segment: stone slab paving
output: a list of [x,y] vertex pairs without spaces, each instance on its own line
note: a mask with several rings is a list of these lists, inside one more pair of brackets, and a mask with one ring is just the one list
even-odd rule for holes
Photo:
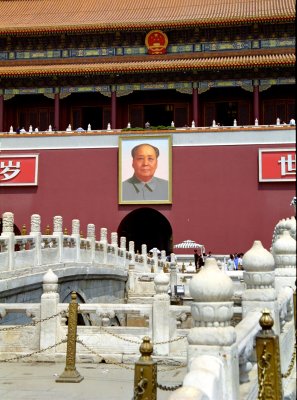
[[[79,383],[59,383],[55,382],[56,377],[60,376],[64,370],[65,366],[60,363],[40,363],[19,362],[15,363],[0,363],[0,399],[3,400],[99,400],[132,400],[133,393],[134,371],[134,364],[128,365],[129,369],[122,368],[115,365],[107,364],[90,364],[84,363],[76,365],[76,370],[85,378]],[[172,367],[159,366],[157,370],[166,370],[158,373],[158,383],[164,385],[172,386],[181,383],[186,373],[186,368],[181,368],[173,370]],[[157,400],[167,400],[171,392],[158,389]]]

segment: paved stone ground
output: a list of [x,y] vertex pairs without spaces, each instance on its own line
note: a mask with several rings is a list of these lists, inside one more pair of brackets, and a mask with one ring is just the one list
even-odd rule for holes
[[[133,393],[134,373],[134,364],[128,365],[129,369],[122,368],[114,365],[106,364],[90,364],[84,363],[80,364],[76,364],[76,369],[84,379],[79,383],[58,383],[54,380],[64,372],[65,365],[58,363],[27,363],[16,362],[18,363],[0,363],[0,400],[99,400],[132,400]],[[186,373],[186,368],[172,369],[172,367],[158,366],[158,383],[164,385],[173,386],[181,383]],[[158,389],[157,400],[167,400],[171,392],[165,391]]]

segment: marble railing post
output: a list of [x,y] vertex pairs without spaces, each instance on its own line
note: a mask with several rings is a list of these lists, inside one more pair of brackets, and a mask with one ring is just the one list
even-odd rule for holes
[[76,219],[73,219],[72,222],[72,232],[71,236],[74,238],[76,247],[76,261],[80,262],[80,220]]
[[279,316],[276,291],[274,287],[275,283],[275,264],[274,259],[271,253],[263,247],[261,241],[256,240],[250,250],[245,253],[243,257],[243,278],[246,285],[246,289],[242,294],[242,319],[246,316],[249,311],[261,311],[265,308],[270,309],[275,323],[275,330],[278,335],[280,332]]
[[87,227],[87,239],[90,240],[91,250],[91,262],[93,262],[95,258],[95,246],[96,238],[95,229],[95,225],[93,224],[88,224]]
[[53,221],[53,235],[57,237],[57,240],[59,248],[59,262],[62,262],[63,258],[63,220],[62,216],[54,216]]
[[135,245],[134,241],[129,241],[129,258],[131,255],[131,259],[129,259],[129,264],[133,264],[134,266],[135,262]]
[[156,293],[153,299],[153,342],[167,342],[163,344],[153,346],[155,354],[160,355],[169,355],[170,345],[168,342],[170,337],[170,298],[168,294],[169,281],[169,277],[163,271],[156,275],[154,279]]
[[174,290],[174,286],[177,285],[177,266],[176,262],[171,262],[170,265],[170,284],[171,296],[174,296],[175,294]]
[[111,235],[111,239],[112,251],[113,251],[111,259],[112,260],[111,264],[112,264],[117,267],[118,267],[118,236],[117,232],[112,232]]
[[[207,258],[203,269],[197,274],[195,274],[190,283],[190,293],[193,300],[191,308],[194,325],[188,336],[188,369],[191,370],[191,366],[196,358],[204,355],[211,356],[217,360],[221,366],[219,373],[222,374],[219,380],[221,387],[216,387],[216,391],[219,391],[220,400],[239,400],[239,376],[238,349],[236,343],[236,337],[235,328],[231,326],[231,321],[233,314],[233,302],[231,301],[234,291],[232,280],[224,272],[220,270],[214,258]],[[199,371],[194,369],[191,373],[191,386],[201,389],[201,382],[199,383]],[[212,382],[204,382],[205,393],[207,386]]]
[[10,212],[6,212],[2,214],[2,232],[1,236],[6,238],[7,240],[8,238],[8,247],[7,245],[8,253],[8,262],[9,270],[13,270],[14,268],[14,243],[15,239],[14,230],[14,214]]
[[[45,319],[54,315],[58,314],[59,294],[57,293],[58,287],[58,278],[50,268],[43,278],[43,293],[41,297],[41,312],[40,318]],[[52,318],[45,321],[41,322],[40,327],[40,350],[44,349],[54,345],[60,340],[58,327],[59,327],[60,318],[59,316]],[[47,350],[48,353],[55,353],[55,348]]]
[[126,246],[126,237],[120,237],[120,248],[119,246],[120,254],[121,254],[119,258],[119,262],[120,266],[126,268],[124,267],[130,263],[127,263],[126,256],[127,249]]
[[147,246],[146,244],[142,244],[141,249],[141,253],[143,260],[143,267],[147,267]]
[[278,294],[280,289],[286,286],[295,287],[296,275],[296,241],[290,234],[290,230],[283,230],[279,236],[274,242],[272,246],[272,252],[275,262],[275,288]]
[[103,264],[106,264],[107,262],[107,228],[101,228],[100,231],[100,245],[103,249]]
[[41,219],[40,215],[36,214],[31,215],[31,230],[30,235],[34,237],[35,239],[35,265],[40,265],[42,264],[41,251]]

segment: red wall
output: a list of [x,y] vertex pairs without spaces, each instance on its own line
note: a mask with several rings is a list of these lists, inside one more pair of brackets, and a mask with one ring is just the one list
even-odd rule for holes
[[[173,147],[173,204],[150,206],[163,214],[172,226],[174,243],[189,239],[194,240],[205,245],[207,251],[219,254],[234,252],[245,252],[250,248],[254,240],[261,240],[264,246],[269,249],[274,227],[279,220],[293,215],[293,208],[289,205],[295,193],[295,183],[258,183],[258,147],[279,147],[247,145],[241,146]],[[11,210],[15,215],[15,224],[20,228],[25,223],[29,230],[31,213],[41,214],[42,228],[43,232],[48,223],[51,227],[54,215],[63,215],[64,225],[70,233],[72,219],[77,218],[81,220],[81,229],[85,235],[87,223],[96,224],[97,239],[101,227],[106,227],[109,232],[116,231],[122,219],[131,211],[139,207],[134,205],[118,205],[117,161],[118,153],[117,149],[81,149],[77,150],[43,150],[27,153],[40,153],[38,187],[0,187],[0,213]]]

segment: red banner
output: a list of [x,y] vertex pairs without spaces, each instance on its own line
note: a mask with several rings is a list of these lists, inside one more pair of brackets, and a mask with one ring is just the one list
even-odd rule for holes
[[0,155],[0,186],[33,186],[37,185],[38,171],[38,155]]
[[292,148],[288,149],[277,148],[279,149],[259,149],[259,182],[281,182],[296,181],[296,149]]

